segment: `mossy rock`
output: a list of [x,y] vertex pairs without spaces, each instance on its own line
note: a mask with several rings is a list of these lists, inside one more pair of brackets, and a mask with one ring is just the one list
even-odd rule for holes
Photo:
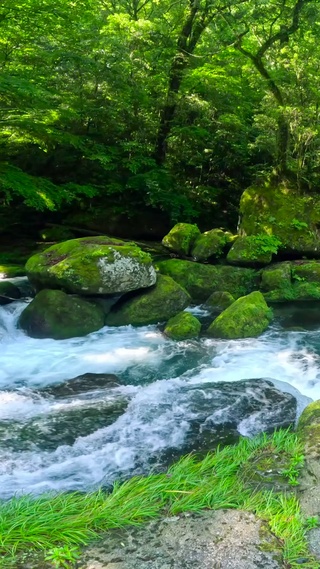
[[186,308],[190,302],[190,297],[186,291],[171,278],[167,276],[158,275],[156,285],[146,291],[141,292],[132,297],[121,299],[112,309],[105,319],[108,326],[120,326],[127,325],[140,326],[165,322]]
[[239,237],[234,243],[227,256],[227,261],[231,264],[242,266],[255,267],[260,267],[271,263],[272,257],[272,251],[268,251],[267,248],[260,239],[255,236],[247,236],[243,237]]
[[60,290],[41,290],[20,315],[19,324],[22,329],[30,336],[36,338],[43,338],[64,339],[83,336],[100,329],[104,326],[104,313],[99,307],[81,298],[68,295]]
[[261,272],[261,289],[265,298],[269,302],[301,301],[316,300],[320,300],[320,262],[316,261],[298,261],[290,262],[286,262],[274,264],[268,267]]
[[46,288],[57,288],[72,293],[83,295],[99,295],[123,293],[152,286],[156,281],[156,273],[150,255],[144,252],[134,243],[128,243],[105,236],[75,239],[54,245],[42,252],[31,257],[26,264],[26,270],[28,278],[37,289]]
[[20,265],[0,264],[0,279],[9,278],[13,278],[21,276],[25,276],[26,272],[25,267]]
[[280,302],[294,300],[295,298],[295,294],[293,289],[291,263],[289,262],[279,263],[273,264],[261,271],[261,284],[260,288],[264,295],[265,299],[269,302]]
[[320,285],[320,261],[312,260],[307,261],[295,261],[291,263],[293,278],[297,281],[303,281],[319,283]]
[[218,258],[222,256],[227,246],[230,241],[230,234],[220,229],[213,229],[198,236],[193,246],[191,251],[191,255],[195,261],[202,261],[207,260],[213,258]]
[[293,188],[284,183],[278,185],[267,183],[263,186],[248,188],[242,195],[240,203],[240,215],[241,221],[239,234],[243,236],[256,235],[276,236],[281,242],[280,251],[296,255],[311,255],[315,257],[320,257],[320,235],[318,227],[320,226],[320,197],[316,195],[306,195],[299,193]]
[[0,305],[5,305],[11,303],[12,301],[17,300],[21,298],[21,293],[18,287],[16,286],[12,283],[8,281],[0,281]]
[[303,411],[301,415],[297,426],[297,430],[298,434],[304,442],[307,448],[316,450],[318,455],[320,452],[320,400],[316,400],[309,404]]
[[165,327],[164,332],[168,337],[174,340],[183,340],[198,337],[200,333],[201,329],[201,323],[196,317],[191,314],[187,312],[180,312],[175,316],[169,319]]
[[257,337],[266,330],[272,319],[272,311],[267,305],[263,296],[260,292],[256,291],[248,295],[238,299],[217,317],[210,326],[207,332],[209,336],[217,338],[230,339],[234,339],[252,337]]
[[223,291],[217,291],[213,293],[212,293],[209,298],[205,301],[204,305],[207,307],[217,311],[222,311],[229,307],[234,301],[235,303],[235,299],[229,292]]
[[261,290],[268,292],[276,289],[287,288],[291,285],[291,262],[283,262],[274,264],[261,271]]
[[194,243],[196,239],[200,234],[200,230],[198,229],[197,225],[185,223],[177,223],[163,239],[162,242],[163,245],[172,251],[180,255],[188,256]]
[[235,267],[227,265],[208,265],[177,259],[170,259],[157,263],[160,272],[171,277],[180,285],[187,290],[194,302],[204,302],[213,292],[223,290],[230,293],[236,298],[245,295],[258,288],[259,284],[259,274],[254,270],[249,268]]

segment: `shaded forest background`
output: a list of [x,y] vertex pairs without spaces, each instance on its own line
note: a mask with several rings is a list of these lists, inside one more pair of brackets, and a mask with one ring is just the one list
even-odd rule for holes
[[132,236],[156,237],[164,234],[175,221],[197,221],[203,230],[221,226],[236,229],[239,199],[243,190],[254,183],[286,178],[303,192],[317,192],[320,185],[320,112],[319,103],[320,31],[319,4],[310,0],[77,0],[70,2],[63,0],[2,0],[0,8],[0,149],[0,233],[34,230],[48,221]]

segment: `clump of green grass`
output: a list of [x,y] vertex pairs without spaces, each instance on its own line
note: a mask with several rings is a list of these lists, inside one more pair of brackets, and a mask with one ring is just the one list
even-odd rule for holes
[[[198,461],[194,455],[188,455],[169,468],[167,473],[132,478],[121,484],[116,483],[110,493],[101,490],[87,494],[76,493],[45,495],[36,498],[29,496],[14,498],[0,505],[0,552],[3,567],[8,565],[9,560],[28,550],[44,552],[55,566],[68,567],[76,557],[76,548],[87,544],[109,529],[141,524],[157,517],[162,513],[174,515],[187,511],[199,511],[206,508],[213,509],[230,508],[243,509],[253,512],[266,521],[282,545],[284,561],[287,567],[294,568],[299,557],[308,557],[306,538],[306,526],[302,518],[298,501],[293,493],[278,493],[257,488],[248,488],[242,473],[243,467],[267,449],[286,457],[286,467],[282,473],[291,483],[295,483],[302,463],[302,448],[295,434],[286,430],[279,430],[271,436],[263,435],[250,439],[241,439],[237,445],[220,448]],[[309,563],[303,563],[306,569],[315,567],[311,558]]]

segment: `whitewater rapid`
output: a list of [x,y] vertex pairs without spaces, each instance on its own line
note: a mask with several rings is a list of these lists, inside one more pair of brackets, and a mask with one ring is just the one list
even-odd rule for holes
[[[280,389],[290,391],[297,396],[300,412],[310,399],[320,399],[320,351],[319,328],[309,331],[286,331],[276,325],[257,339],[228,341],[205,339],[175,342],[168,339],[154,326],[135,328],[129,326],[118,328],[105,328],[86,337],[67,340],[38,340],[27,337],[17,326],[18,318],[26,303],[20,301],[0,308],[0,497],[7,498],[14,494],[93,489],[102,484],[109,484],[119,477],[144,472],[150,456],[162,450],[182,446],[188,431],[191,414],[186,386],[191,385],[200,390],[207,384],[220,381],[232,382],[253,378],[271,378],[288,384],[277,384]],[[45,394],[46,388],[88,372],[117,374],[122,384],[113,388],[102,387],[60,398]],[[105,416],[105,411],[115,405],[124,405],[123,412],[110,424],[103,426],[98,415]],[[53,433],[57,432],[63,430],[62,443],[46,445]],[[190,310],[202,317],[207,313],[199,307]],[[97,421],[97,427],[90,433],[90,421]],[[82,417],[89,417],[87,432]],[[84,434],[77,436],[77,423]]]

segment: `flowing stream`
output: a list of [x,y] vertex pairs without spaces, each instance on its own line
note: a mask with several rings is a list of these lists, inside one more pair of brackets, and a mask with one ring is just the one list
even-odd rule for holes
[[[207,397],[204,387],[220,381],[234,382],[252,378],[273,378],[280,389],[291,391],[297,397],[299,412],[312,399],[320,398],[320,321],[319,310],[305,330],[286,330],[284,326],[296,326],[306,315],[302,309],[295,315],[291,308],[261,338],[233,341],[222,341],[203,338],[191,341],[173,342],[163,336],[156,326],[111,328],[107,327],[86,337],[60,341],[30,339],[17,326],[17,320],[26,303],[19,301],[0,308],[0,498],[23,493],[40,493],[53,490],[86,490],[109,484],[117,478],[146,471],[150,458],[163,451],[183,447],[195,411],[189,402],[196,397],[203,402]],[[68,383],[70,379],[86,373],[103,374],[116,374],[119,378],[95,379]],[[240,434],[249,435],[257,430],[250,422],[238,426]],[[199,307],[190,309],[196,315],[206,318],[206,311]]]

